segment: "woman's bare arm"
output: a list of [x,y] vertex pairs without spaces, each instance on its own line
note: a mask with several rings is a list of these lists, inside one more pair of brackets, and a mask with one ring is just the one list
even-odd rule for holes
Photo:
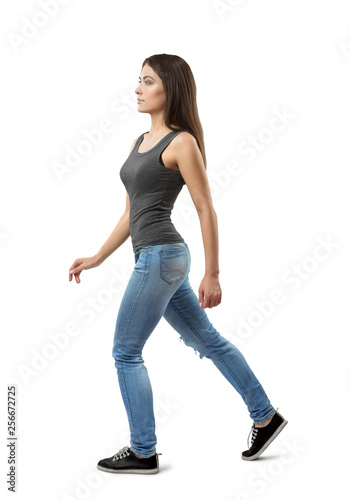
[[203,159],[195,138],[189,132],[183,132],[174,138],[174,155],[181,174],[184,179],[198,214],[200,221],[205,254],[205,274],[210,275],[217,276],[219,272],[218,251],[218,225],[216,213],[213,204],[209,184]]
[[[80,275],[83,270],[90,269],[98,266],[109,256],[127,240],[130,235],[129,225],[130,203],[128,193],[126,193],[126,208],[118,223],[105,243],[95,255],[91,257],[84,257],[75,259],[69,270],[69,281],[72,281],[73,275],[77,283],[81,283]],[[130,154],[134,146],[137,139],[136,138],[131,147]]]
[[[126,195],[126,206],[125,210],[118,223],[107,240],[97,253],[95,257],[99,265],[117,249],[128,239],[130,235],[129,224],[130,204],[130,200],[127,192]],[[135,139],[132,144],[129,155],[133,149],[137,139]]]
[[119,220],[117,224],[108,239],[96,254],[95,256],[97,265],[99,265],[107,258],[125,242],[129,238],[130,234],[129,225],[129,221],[130,203],[128,193],[126,193],[126,207],[125,211]]
[[196,140],[194,136],[186,131],[176,136],[172,142],[175,160],[184,179],[199,216],[200,221],[205,254],[205,274],[199,288],[199,300],[202,304],[202,308],[209,307],[214,307],[220,304],[222,294],[218,276],[219,274],[219,258],[218,225],[217,216],[214,209],[208,180],[203,159]]

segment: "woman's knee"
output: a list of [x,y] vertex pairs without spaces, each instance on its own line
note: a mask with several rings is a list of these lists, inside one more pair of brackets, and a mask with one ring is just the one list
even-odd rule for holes
[[115,351],[114,349],[112,354],[115,361],[115,364],[117,368],[119,368],[137,366],[144,363],[144,360],[141,354],[141,352],[137,353],[133,353],[132,351],[128,351],[117,349]]

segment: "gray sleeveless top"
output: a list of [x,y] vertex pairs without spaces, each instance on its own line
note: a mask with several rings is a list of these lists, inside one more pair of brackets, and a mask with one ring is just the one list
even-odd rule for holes
[[184,242],[184,240],[176,230],[171,220],[171,212],[176,199],[185,183],[180,171],[165,167],[161,158],[161,154],[174,137],[183,130],[178,130],[170,132],[164,137],[151,149],[142,153],[138,153],[138,148],[142,141],[146,132],[141,135],[137,140],[132,151],[120,170],[120,177],[126,189],[130,199],[130,211],[129,224],[133,250],[134,252],[142,246],[166,243]]

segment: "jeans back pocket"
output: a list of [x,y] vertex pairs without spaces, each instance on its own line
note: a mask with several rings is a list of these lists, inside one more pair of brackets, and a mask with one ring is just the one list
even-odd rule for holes
[[174,284],[182,279],[186,276],[188,265],[188,255],[186,250],[182,248],[178,248],[170,250],[160,250],[160,277],[164,280],[170,284]]

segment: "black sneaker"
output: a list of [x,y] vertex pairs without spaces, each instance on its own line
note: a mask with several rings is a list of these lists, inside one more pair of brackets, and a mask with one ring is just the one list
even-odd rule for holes
[[271,443],[288,423],[277,410],[276,412],[267,426],[263,427],[256,428],[254,423],[251,428],[252,436],[251,445],[249,449],[249,434],[248,439],[248,450],[242,452],[241,458],[244,460],[253,460],[260,456],[263,452]]
[[97,467],[100,470],[113,473],[125,473],[148,474],[156,474],[159,470],[158,454],[159,456],[163,453],[156,453],[148,458],[138,458],[129,446],[125,446],[110,458],[103,459],[98,462]]

